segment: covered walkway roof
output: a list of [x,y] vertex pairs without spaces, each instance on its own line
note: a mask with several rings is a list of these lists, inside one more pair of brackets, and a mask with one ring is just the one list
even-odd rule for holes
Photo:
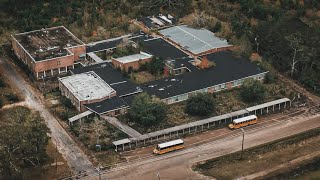
[[290,102],[290,99],[286,98],[281,98],[283,99],[280,99],[273,101],[258,105],[247,108],[246,109],[247,111],[252,112],[258,110],[263,109],[267,107],[269,107],[275,105],[281,104],[286,102]]
[[127,138],[126,139],[118,140],[119,141],[115,141],[112,143],[116,146],[124,144],[131,142],[131,140]]
[[69,121],[69,123],[71,123],[80,119],[89,115],[93,113],[93,112],[89,110],[87,111],[86,111],[82,113],[68,119]]
[[187,129],[190,128],[198,127],[202,125],[206,125],[210,123],[217,122],[231,118],[248,114],[253,111],[258,110],[275,105],[281,104],[286,102],[290,102],[291,100],[287,98],[282,98],[284,99],[281,99],[262,104],[244,109],[237,111],[209,118],[189,123],[161,130],[142,135],[138,137],[120,140],[112,143],[116,146],[121,145],[132,142],[137,141],[145,140],[149,138],[153,138],[159,136],[168,134],[174,132]]

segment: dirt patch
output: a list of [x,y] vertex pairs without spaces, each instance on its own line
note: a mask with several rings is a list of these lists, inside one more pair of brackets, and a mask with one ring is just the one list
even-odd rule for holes
[[218,179],[233,179],[251,174],[265,170],[273,167],[279,164],[282,164],[297,158],[311,153],[320,150],[320,129],[318,128],[301,134],[280,140],[270,143],[246,150],[243,153],[243,157],[241,160],[241,152],[238,152],[228,155],[213,159],[199,164],[194,167],[195,170],[199,171],[205,175],[214,177]]

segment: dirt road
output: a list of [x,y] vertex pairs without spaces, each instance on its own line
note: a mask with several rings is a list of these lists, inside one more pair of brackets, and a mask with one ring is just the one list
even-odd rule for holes
[[54,143],[58,145],[59,152],[61,153],[69,164],[74,173],[77,173],[84,170],[93,169],[93,166],[89,159],[68,134],[59,123],[57,119],[53,116],[43,103],[44,102],[42,95],[36,89],[29,85],[22,73],[18,71],[14,64],[5,57],[0,57],[0,67],[3,73],[2,76],[6,77],[12,86],[14,86],[25,98],[25,104],[30,108],[34,110],[39,111],[44,118],[47,124],[51,131],[50,135]]
[[[133,160],[120,164],[116,167],[110,170],[103,172],[103,178],[110,179],[157,179],[159,175],[161,179],[210,179],[190,170],[191,166],[196,163],[234,152],[241,149],[242,134],[240,130],[235,133],[229,134],[224,137],[208,142],[179,151],[160,156],[150,156],[146,158]],[[245,128],[245,148],[247,148],[255,146],[295,134],[314,128],[320,127],[320,116],[319,112],[311,116],[306,114],[301,114],[297,116],[287,116],[285,120],[278,120],[268,125],[257,128]],[[91,175],[85,179],[98,179],[98,175]]]

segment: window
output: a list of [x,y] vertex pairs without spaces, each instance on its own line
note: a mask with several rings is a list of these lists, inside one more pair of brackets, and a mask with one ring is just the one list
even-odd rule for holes
[[57,65],[61,65],[61,62],[59,61],[58,60]]

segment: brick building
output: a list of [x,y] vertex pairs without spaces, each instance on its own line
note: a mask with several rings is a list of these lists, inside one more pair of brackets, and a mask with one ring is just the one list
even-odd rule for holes
[[112,60],[112,64],[113,64],[115,68],[119,68],[122,70],[128,71],[131,66],[132,70],[138,70],[140,67],[140,65],[151,61],[153,56],[149,54],[144,52],[140,52],[140,54],[136,54],[128,56],[117,58],[113,58]]
[[63,26],[56,27],[50,28],[33,31],[12,35],[12,44],[14,52],[18,58],[26,64],[33,73],[37,79],[54,76],[63,73],[65,73],[69,70],[74,68],[74,63],[80,60],[80,57],[83,57],[86,52],[86,48],[84,43],[76,37],[68,30]]
[[84,73],[61,78],[59,78],[59,89],[61,90],[61,94],[65,96],[71,100],[71,101],[80,112],[87,110],[84,105],[102,101],[106,99],[109,99],[116,96],[116,91],[109,85],[104,81],[93,71],[88,72]]

